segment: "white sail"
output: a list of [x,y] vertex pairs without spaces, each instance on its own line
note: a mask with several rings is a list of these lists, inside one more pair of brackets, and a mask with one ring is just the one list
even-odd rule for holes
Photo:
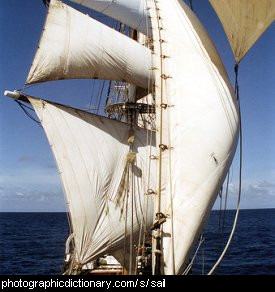
[[[144,210],[142,209],[145,190],[143,186],[148,174],[146,157],[149,157],[150,146],[148,143],[147,132],[139,128],[134,128],[135,134],[135,139],[132,150],[135,154],[135,162],[129,163],[129,151],[130,147],[128,143],[130,125],[74,109],[28,97],[41,121],[56,159],[65,191],[73,230],[77,263],[83,265],[103,254],[117,252],[124,249],[125,218],[128,217],[128,234],[130,234],[131,211],[131,194],[128,195],[130,201],[121,189],[129,187],[124,185],[126,166],[131,164],[132,171],[130,175],[131,184],[135,191],[133,199],[135,214],[133,220],[133,233],[136,245],[140,228],[142,227]],[[152,216],[148,216],[148,226],[152,225]],[[128,207],[127,217],[125,211]]]
[[67,79],[79,79],[94,78],[111,80],[124,81],[134,84],[143,88],[147,88],[151,79],[151,54],[150,50],[124,35],[110,28],[57,0],[51,0],[49,9],[45,26],[40,43],[27,79],[26,84],[29,84],[54,80]]
[[236,62],[240,62],[241,60],[264,32],[275,19],[275,0],[209,0],[216,12],[223,26],[233,51]]
[[147,35],[147,26],[146,24],[148,20],[146,18],[146,0],[118,0],[114,1],[110,0],[69,0],[82,5],[89,8],[102,13],[127,25],[134,29],[135,29]]
[[225,69],[214,46],[199,21],[184,2],[179,0],[158,0],[157,2],[151,1],[151,8],[156,4],[156,9],[150,9],[151,14],[157,10],[157,15],[152,14],[153,33],[155,53],[162,61],[157,65],[156,78],[157,146],[161,143],[160,152],[162,151],[161,176],[162,183],[160,192],[161,198],[161,212],[167,217],[163,227],[163,242],[164,268],[165,274],[179,274],[189,259],[190,253],[207,219],[232,160],[236,147],[239,127],[238,106]]

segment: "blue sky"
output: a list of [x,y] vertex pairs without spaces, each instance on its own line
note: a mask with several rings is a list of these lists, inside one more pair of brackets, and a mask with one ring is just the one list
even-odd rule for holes
[[[43,130],[26,116],[15,102],[3,96],[4,90],[8,89],[12,90],[22,88],[36,50],[45,19],[46,10],[41,0],[0,0],[0,7],[0,211],[65,211],[65,206],[62,188],[55,162]],[[244,59],[240,67],[240,90],[241,96],[244,139],[242,208],[275,208],[275,93],[275,62],[274,57],[275,29],[274,24],[265,33]],[[32,95],[80,107],[87,106],[90,100],[93,80],[73,80],[71,81],[52,82],[30,88],[24,91]],[[234,77],[233,71],[234,60],[223,30],[207,0],[193,0],[195,12],[200,18],[214,41],[227,68],[233,83]],[[231,168],[229,208],[235,208],[236,202],[238,167],[238,152]]]

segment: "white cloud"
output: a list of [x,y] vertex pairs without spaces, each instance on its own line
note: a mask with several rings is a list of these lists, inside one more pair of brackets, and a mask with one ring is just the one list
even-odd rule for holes
[[60,188],[53,190],[48,191],[46,190],[32,190],[20,187],[22,188],[0,188],[0,212],[30,212],[53,211],[57,211],[61,212],[65,211],[65,202],[63,193]]
[[58,172],[55,168],[34,166],[33,168],[23,168],[17,169],[12,172],[6,171],[3,175],[3,171],[0,175],[0,211],[20,212],[23,211],[64,211],[64,197]]
[[[261,180],[257,181],[243,181],[241,195],[241,208],[246,209],[246,208],[251,209],[251,208],[255,209],[260,208],[275,208],[275,183],[271,181],[267,180]],[[228,209],[235,209],[237,205],[238,189],[238,182],[236,183],[230,183],[228,193],[228,200],[227,205]],[[220,199],[218,198],[215,204],[214,208],[219,210],[220,204]],[[225,198],[225,190],[224,188],[223,201]]]
[[22,188],[8,188],[0,191],[0,199],[3,201],[7,200],[12,201],[16,201],[20,200],[21,201],[23,200],[31,202],[40,201],[53,201],[61,199],[63,199],[63,194],[61,190],[57,188],[57,189],[49,191],[44,190],[38,191],[40,190],[30,190]]

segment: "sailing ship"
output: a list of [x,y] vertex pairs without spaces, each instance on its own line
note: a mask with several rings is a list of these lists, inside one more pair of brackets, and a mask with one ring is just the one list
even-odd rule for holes
[[[88,270],[100,270],[100,260],[107,255],[113,257],[111,272],[120,273],[120,265],[124,274],[151,273],[157,275],[173,275],[185,273],[194,247],[208,219],[209,214],[223,184],[236,151],[241,125],[238,91],[233,89],[222,61],[214,45],[203,26],[188,5],[181,0],[75,0],[71,1],[115,19],[121,25],[118,31],[58,0],[45,1],[48,11],[41,39],[25,85],[64,79],[96,79],[108,81],[108,93],[105,97],[105,114],[96,114],[69,106],[30,96],[22,91],[6,91],[5,95],[15,99],[23,107],[23,101],[32,105],[46,134],[61,176],[67,203],[71,233],[66,243],[65,274],[80,274]],[[236,74],[240,61],[275,18],[275,2],[271,0],[210,0],[224,28],[236,60]]]

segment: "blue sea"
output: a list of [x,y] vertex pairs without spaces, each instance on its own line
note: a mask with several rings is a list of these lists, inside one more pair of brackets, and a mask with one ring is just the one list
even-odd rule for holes
[[[65,242],[69,232],[66,213],[0,213],[0,275],[60,275],[62,267],[65,247]],[[262,209],[260,210],[241,210],[237,229],[231,245],[222,263],[215,274],[222,275],[275,275],[275,209]],[[192,270],[192,275],[207,274],[218,258],[225,245],[232,227],[235,211],[230,210],[225,213],[218,211],[212,211],[208,226],[206,227],[203,235],[204,241],[199,250]]]

